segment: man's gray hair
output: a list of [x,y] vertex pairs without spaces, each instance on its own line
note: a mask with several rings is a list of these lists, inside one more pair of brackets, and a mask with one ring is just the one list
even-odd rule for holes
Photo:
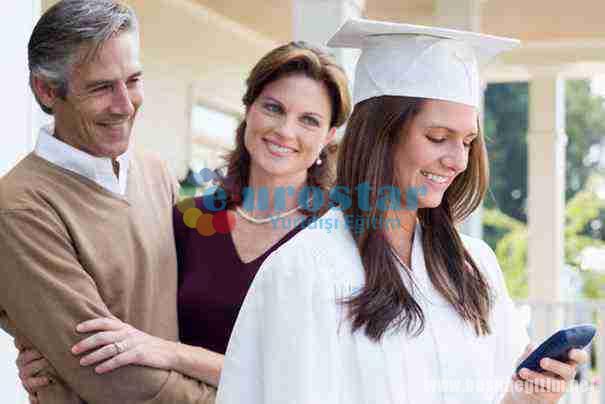
[[[85,62],[94,58],[101,46],[114,35],[123,32],[133,32],[138,34],[138,23],[133,10],[128,6],[112,0],[62,0],[45,12],[34,28],[28,44],[28,58],[30,74],[30,85],[33,91],[33,76],[38,77],[57,89],[59,96],[63,98],[68,94],[68,79],[76,63]],[[42,104],[34,90],[35,97],[43,111],[49,114],[53,113],[51,109]],[[84,46],[89,50],[84,54],[80,53]]]

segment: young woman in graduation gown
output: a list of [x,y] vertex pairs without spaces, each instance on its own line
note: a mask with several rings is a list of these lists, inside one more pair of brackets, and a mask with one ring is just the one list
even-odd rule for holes
[[[106,373],[125,365],[140,365],[174,370],[214,386],[218,384],[227,343],[241,305],[254,276],[266,257],[303,228],[311,206],[325,212],[328,206],[318,206],[316,201],[303,196],[306,186],[326,193],[333,183],[335,157],[333,141],[337,127],[341,126],[350,114],[351,102],[346,75],[329,54],[318,48],[302,42],[293,42],[270,51],[253,68],[247,80],[247,90],[243,98],[246,115],[236,134],[236,148],[227,156],[226,176],[216,179],[226,199],[225,210],[216,208],[224,201],[218,197],[188,199],[174,208],[174,224],[178,263],[178,305],[180,344],[163,340],[146,334],[116,319],[95,319],[79,325],[78,332],[95,333],[74,346],[72,352],[80,357],[82,366],[92,366],[98,373]],[[20,374],[31,393],[49,382],[34,375],[48,364],[35,350],[28,350],[21,354],[19,360]],[[204,221],[203,217],[218,216],[222,220]]]
[[[402,404],[557,403],[574,374],[576,365],[586,361],[586,352],[574,350],[569,363],[552,361],[542,364],[548,374],[526,373],[513,377],[515,365],[524,353],[528,338],[511,301],[495,255],[483,241],[460,234],[455,227],[480,204],[488,184],[488,165],[484,139],[478,124],[478,82],[473,44],[481,44],[482,36],[443,30],[428,33],[425,28],[360,20],[347,23],[331,42],[338,45],[364,48],[357,67],[354,110],[341,143],[337,181],[330,200],[340,203],[273,253],[261,267],[244,302],[229,343],[217,400],[219,404],[266,404],[285,403],[308,404]],[[486,47],[510,47],[514,42],[489,38]]]

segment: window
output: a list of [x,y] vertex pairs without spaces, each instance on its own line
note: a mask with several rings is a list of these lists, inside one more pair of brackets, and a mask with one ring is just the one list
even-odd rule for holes
[[203,168],[209,168],[214,169],[224,165],[224,155],[229,151],[233,149],[235,145],[235,132],[240,123],[241,117],[239,113],[231,113],[227,112],[201,104],[194,104],[191,112],[192,152],[190,168],[197,173]]

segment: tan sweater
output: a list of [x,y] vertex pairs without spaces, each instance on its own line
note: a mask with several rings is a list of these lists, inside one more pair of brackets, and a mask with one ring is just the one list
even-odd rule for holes
[[41,404],[58,403],[204,403],[212,393],[205,385],[175,372],[136,366],[128,366],[104,375],[96,375],[92,367],[80,367],[77,357],[70,353],[70,347],[87,335],[76,333],[75,326],[85,320],[113,315],[150,334],[174,341],[178,339],[176,302],[177,274],[171,210],[176,193],[171,178],[160,159],[135,154],[131,162],[126,195],[122,197],[107,191],[88,179],[52,164],[31,153],[5,176],[0,179],[0,322],[8,332],[25,337],[47,358],[53,367],[50,374],[58,382],[40,391]]

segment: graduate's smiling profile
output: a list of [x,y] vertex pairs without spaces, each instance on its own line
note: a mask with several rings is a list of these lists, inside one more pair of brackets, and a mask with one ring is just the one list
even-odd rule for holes
[[441,202],[445,193],[448,188],[460,174],[466,170],[471,147],[474,141],[479,136],[477,109],[471,106],[444,100],[424,100],[420,106],[420,110],[400,132],[400,138],[396,148],[394,166],[397,176],[396,180],[404,197],[408,189],[424,190],[418,193],[418,208],[429,208],[438,206]]

